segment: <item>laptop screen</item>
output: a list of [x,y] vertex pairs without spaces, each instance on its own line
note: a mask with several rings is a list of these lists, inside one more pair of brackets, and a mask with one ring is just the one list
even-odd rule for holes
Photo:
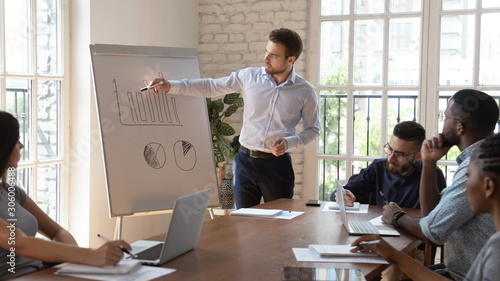
[[349,226],[346,212],[345,208],[344,197],[344,190],[342,184],[337,180],[335,180],[336,184],[337,195],[339,208],[341,216],[342,221],[344,226],[349,233]]

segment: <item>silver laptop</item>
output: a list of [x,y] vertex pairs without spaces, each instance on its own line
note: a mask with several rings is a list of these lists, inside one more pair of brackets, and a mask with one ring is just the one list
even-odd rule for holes
[[144,240],[139,240],[131,244],[133,257],[126,255],[125,260],[132,260],[130,259],[140,260],[142,264],[153,265],[161,265],[191,250],[196,246],[198,241],[208,205],[211,189],[206,190],[178,198],[175,203],[172,216],[166,237],[164,242]]
[[376,224],[369,221],[348,221],[344,200],[344,194],[345,190],[338,180],[336,180],[336,186],[339,209],[341,216],[342,221],[345,228],[349,234],[354,235],[376,234],[384,236],[400,236],[399,232],[391,225],[386,224],[382,222]]

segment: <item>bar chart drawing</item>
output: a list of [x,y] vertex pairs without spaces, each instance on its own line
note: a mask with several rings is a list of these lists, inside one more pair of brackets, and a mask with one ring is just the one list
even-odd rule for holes
[[113,79],[114,91],[118,108],[118,113],[121,125],[134,126],[182,126],[177,109],[175,97],[167,94],[161,90],[156,93],[152,90],[147,90],[143,92],[139,91],[134,92],[130,91],[124,92],[119,92],[116,79]]

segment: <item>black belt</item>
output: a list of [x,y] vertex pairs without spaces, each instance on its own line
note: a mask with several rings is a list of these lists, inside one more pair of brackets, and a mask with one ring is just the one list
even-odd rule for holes
[[[245,154],[253,158],[275,158],[282,157],[280,156],[276,156],[271,153],[264,152],[255,150],[251,150],[243,146],[240,146],[239,151],[240,152]],[[282,156],[285,155],[289,153],[286,153],[282,155]]]

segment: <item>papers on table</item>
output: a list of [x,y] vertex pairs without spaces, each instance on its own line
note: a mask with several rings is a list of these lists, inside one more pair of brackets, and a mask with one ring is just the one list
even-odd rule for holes
[[377,253],[369,252],[350,252],[356,246],[346,245],[309,245],[308,249],[309,249],[314,256],[323,258],[344,257],[378,257]]
[[359,263],[382,264],[389,264],[386,260],[378,256],[361,256],[363,255],[352,257],[340,257],[322,258],[316,255],[308,248],[292,248],[295,256],[298,262],[318,262],[341,263]]
[[230,215],[243,216],[251,216],[269,218],[285,219],[289,219],[289,220],[300,215],[304,213],[304,212],[287,211],[283,210],[273,209],[268,209],[248,208],[241,208],[239,209],[234,211],[230,213]]
[[61,275],[74,273],[79,274],[104,274],[119,275],[128,274],[134,272],[139,269],[141,265],[140,261],[134,260],[128,261],[121,261],[115,266],[94,266],[82,264],[68,263],[64,264],[56,273]]
[[[329,202],[326,202],[326,205],[325,203],[322,211],[329,212],[340,212],[339,210],[338,203],[333,201]],[[368,213],[369,204],[359,204],[359,210],[348,209],[348,207],[346,207],[346,212],[351,213]],[[356,202],[354,203],[358,203],[360,202]]]
[[[345,206],[346,211],[359,211],[360,209],[360,205],[362,205],[358,202],[354,202],[353,205],[354,206]],[[332,210],[340,210],[340,208],[337,202],[330,202],[334,204],[329,204],[329,209]]]
[[101,267],[78,264],[65,263],[61,265],[59,270],[54,274],[96,280],[132,281],[147,281],[175,272],[175,269],[147,266],[141,266],[141,263],[137,261],[125,261],[121,260],[117,266],[107,266]]

